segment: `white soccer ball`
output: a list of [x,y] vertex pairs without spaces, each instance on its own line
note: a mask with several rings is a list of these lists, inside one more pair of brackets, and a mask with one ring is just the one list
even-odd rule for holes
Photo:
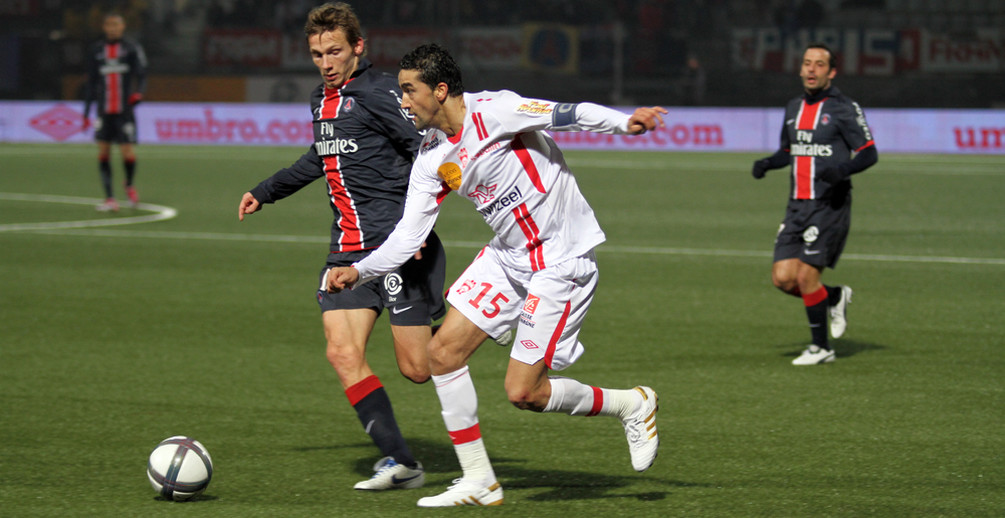
[[168,500],[183,501],[201,494],[209,484],[213,471],[212,460],[207,450],[200,442],[185,436],[173,436],[159,443],[149,456],[147,474],[150,482],[155,491]]

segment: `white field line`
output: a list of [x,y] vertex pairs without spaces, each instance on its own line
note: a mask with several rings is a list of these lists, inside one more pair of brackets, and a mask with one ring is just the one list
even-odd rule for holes
[[[173,208],[159,205],[140,203],[135,209],[154,213],[144,215],[71,221],[0,224],[0,232],[9,231],[71,229],[138,224],[175,218],[178,212]],[[96,205],[104,201],[100,199],[65,196],[11,193],[0,193],[0,200],[90,205]]]
[[[177,211],[170,207],[140,203],[138,210],[154,211],[151,215],[105,219],[59,222],[0,224],[0,231],[32,231],[49,234],[109,237],[219,241],[268,242],[317,244],[328,243],[327,237],[199,232],[113,230],[92,228],[116,225],[136,224],[169,219],[177,216]],[[605,253],[692,256],[744,257],[770,258],[773,254],[769,251],[624,246],[607,244],[599,247],[597,251]],[[1005,265],[1005,259],[940,256],[917,256],[861,254],[843,254],[842,259],[881,262],[992,265]],[[30,201],[93,205],[103,201],[99,199],[62,196],[9,193],[0,193],[0,200]],[[444,241],[444,247],[476,249],[485,246],[484,242]]]
[[[222,241],[312,244],[328,244],[329,238],[319,236],[310,236],[192,232],[114,230],[106,229],[70,230],[52,229],[38,231],[39,233],[65,235],[82,235],[105,237]],[[756,258],[771,259],[772,251],[755,251],[745,250],[623,246],[607,244],[599,246],[597,251],[603,253],[678,256],[694,256]],[[850,254],[842,254],[842,260],[853,260],[877,262],[912,263],[964,264],[972,265],[1005,265],[1005,258],[975,258],[965,257]],[[444,240],[443,245],[448,248],[477,249],[485,246],[486,242],[454,241]]]

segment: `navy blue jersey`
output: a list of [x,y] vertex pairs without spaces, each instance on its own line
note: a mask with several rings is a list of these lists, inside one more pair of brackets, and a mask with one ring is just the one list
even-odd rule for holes
[[311,95],[311,109],[313,117],[314,142],[310,149],[291,166],[277,172],[250,191],[259,203],[272,203],[290,195],[318,178],[326,179],[329,202],[335,216],[331,232],[331,253],[338,253],[373,249],[383,243],[401,217],[408,185],[409,171],[421,138],[412,121],[400,107],[400,90],[394,77],[376,72],[368,60],[361,59],[358,67],[349,80],[338,89],[330,89],[321,84]]
[[144,93],[146,85],[147,59],[141,46],[136,42],[127,38],[114,41],[101,40],[92,45],[88,55],[88,76],[85,88],[85,99],[84,116],[88,117],[92,103],[97,102],[97,115],[126,113],[130,111],[129,97],[135,93]]
[[875,144],[863,112],[858,104],[842,94],[837,88],[832,87],[813,96],[805,95],[789,100],[785,110],[785,117],[781,135],[781,149],[791,155],[791,199],[818,199],[826,195],[829,185],[818,177],[818,173],[850,160],[852,151],[857,153]]

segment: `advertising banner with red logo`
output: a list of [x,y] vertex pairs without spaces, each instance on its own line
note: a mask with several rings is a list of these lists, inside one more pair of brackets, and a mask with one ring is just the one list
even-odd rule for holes
[[283,53],[283,37],[279,31],[263,29],[207,29],[203,35],[203,56],[205,64],[213,66],[233,66],[274,68],[281,64]]
[[[151,103],[141,104],[137,109],[137,125],[140,144],[308,146],[314,139],[306,103],[261,104],[217,103]],[[669,115],[665,116],[666,126],[639,136],[609,135],[584,132],[556,132],[551,135],[563,149],[665,151],[746,151],[769,152],[777,149],[783,114],[780,108],[713,108],[671,107]],[[866,116],[878,148],[883,152],[1005,154],[1005,110],[866,109]],[[92,142],[94,129],[83,130],[82,103],[37,101],[0,102],[0,142]],[[625,106],[622,111],[629,114],[633,109]]]
[[808,43],[824,42],[842,58],[839,68],[844,75],[887,76],[906,71],[992,73],[1005,71],[1005,31],[997,29],[977,29],[971,37],[931,33],[922,29],[849,29],[827,28],[804,29],[786,35],[778,27],[734,29],[732,39],[732,61],[734,69],[798,73],[803,52]]

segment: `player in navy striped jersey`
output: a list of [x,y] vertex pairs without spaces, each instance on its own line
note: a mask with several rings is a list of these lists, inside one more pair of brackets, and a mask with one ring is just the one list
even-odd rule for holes
[[460,70],[448,52],[434,44],[420,46],[402,58],[398,80],[403,92],[403,106],[413,115],[417,128],[428,129],[412,171],[404,215],[382,247],[351,267],[335,268],[328,277],[328,289],[345,293],[367,288],[368,281],[396,268],[416,251],[436,220],[442,200],[452,191],[471,202],[496,235],[449,289],[450,308],[442,326],[429,345],[434,384],[442,406],[442,416],[463,474],[443,493],[418,500],[419,507],[503,504],[503,491],[493,469],[480,431],[477,394],[466,361],[485,340],[516,328],[505,380],[506,395],[518,409],[582,416],[606,416],[618,419],[624,427],[633,469],[645,472],[658,455],[657,393],[645,385],[621,390],[588,385],[570,378],[548,375],[572,365],[585,351],[577,338],[598,285],[598,272],[594,250],[606,238],[564,158],[547,131],[589,131],[611,134],[641,134],[663,124],[662,107],[642,107],[629,114],[591,103],[563,103],[523,97],[509,90],[464,93]]
[[[239,219],[290,195],[318,179],[325,179],[328,201],[334,215],[329,256],[320,276],[323,282],[329,268],[351,264],[366,257],[387,238],[402,213],[411,163],[422,138],[409,118],[400,108],[400,91],[393,76],[377,72],[363,56],[365,47],[359,21],[348,4],[324,4],[309,13],[305,29],[312,57],[324,81],[310,96],[315,142],[291,167],[282,169],[242,196],[239,208]],[[374,468],[374,476],[356,484],[355,489],[376,490],[422,487],[424,480],[423,468],[410,451],[398,426],[386,390],[365,359],[366,345],[379,314],[387,307],[400,372],[415,383],[422,383],[431,378],[426,346],[431,336],[431,321],[442,317],[446,310],[442,295],[446,265],[441,244],[434,233],[429,234],[420,255],[363,290],[334,294],[320,287],[316,294],[321,307],[328,357],[364,429],[385,456]]]
[[805,93],[787,103],[779,150],[774,155],[754,162],[752,171],[753,178],[762,179],[768,170],[791,165],[790,194],[785,216],[776,238],[772,274],[773,285],[785,293],[802,298],[810,326],[812,343],[793,361],[793,365],[815,365],[834,361],[835,355],[828,342],[827,321],[830,315],[830,332],[836,339],[844,334],[847,324],[846,311],[853,292],[849,286],[828,286],[821,283],[821,276],[825,267],[834,268],[844,248],[850,226],[851,208],[851,175],[865,170],[877,162],[878,154],[863,112],[858,104],[841,93],[831,82],[837,73],[835,56],[824,44],[811,44],[805,50],[800,73]]
[[119,146],[125,169],[125,191],[134,209],[140,200],[134,185],[136,162],[134,146],[137,142],[137,137],[134,107],[142,100],[146,85],[147,58],[140,44],[123,36],[126,27],[123,17],[116,13],[108,13],[103,20],[104,39],[94,44],[89,51],[88,75],[85,87],[84,130],[90,127],[90,112],[92,104],[96,104],[97,118],[95,136],[99,149],[99,170],[106,201],[96,208],[101,211],[117,211],[119,207],[113,192],[110,159],[111,145],[116,142]]

